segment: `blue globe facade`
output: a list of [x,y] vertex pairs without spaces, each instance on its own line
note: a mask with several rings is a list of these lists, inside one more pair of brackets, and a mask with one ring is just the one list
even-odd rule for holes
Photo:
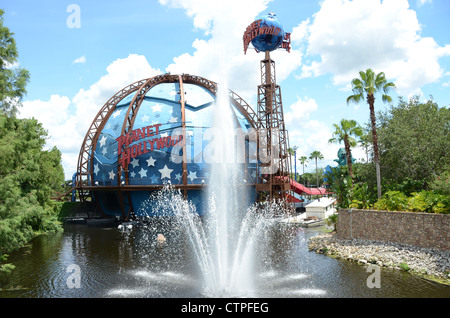
[[282,43],[285,33],[283,27],[280,23],[276,18],[274,14],[270,14],[260,17],[256,21],[262,20],[259,23],[259,30],[264,30],[259,33],[264,33],[253,38],[251,42],[255,48],[259,51],[272,51],[278,48]]
[[[131,211],[137,216],[145,216],[155,214],[148,209],[152,204],[151,194],[165,184],[182,185],[187,193],[187,199],[193,202],[199,214],[203,214],[206,208],[204,200],[205,190],[209,183],[211,163],[205,157],[205,149],[210,144],[204,137],[206,131],[211,128],[216,101],[216,97],[211,91],[200,85],[193,83],[183,83],[184,101],[182,108],[180,92],[180,82],[158,83],[140,97],[141,102],[133,122],[132,132],[138,136],[128,144],[129,161],[125,161],[125,167],[118,169],[120,162],[120,141],[123,136],[123,128],[130,114],[130,107],[136,99],[137,92],[133,91],[118,101],[97,133],[96,143],[93,147],[88,165],[90,169],[86,183],[103,214],[113,216],[123,216]],[[251,182],[250,178],[256,178],[257,170],[256,161],[248,156],[250,149],[256,149],[256,144],[245,140],[246,153],[245,162],[240,162],[246,175],[242,175],[243,184]],[[233,115],[235,128],[247,133],[253,128],[247,116],[229,100]],[[181,145],[185,143],[185,155]],[[255,198],[250,193],[249,198]]]

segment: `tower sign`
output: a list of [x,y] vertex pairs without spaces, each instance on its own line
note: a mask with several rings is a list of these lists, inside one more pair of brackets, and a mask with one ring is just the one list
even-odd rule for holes
[[[288,133],[285,126],[280,86],[276,84],[275,63],[270,57],[270,52],[278,48],[290,51],[290,33],[285,33],[282,26],[276,18],[274,13],[270,13],[258,19],[249,25],[244,33],[243,40],[245,53],[251,43],[257,52],[265,52],[265,57],[261,62],[261,84],[258,88],[257,130],[259,135],[258,142],[258,179],[256,185],[256,201],[262,201],[280,199],[284,202],[287,211],[291,211],[293,194],[289,180],[291,170],[290,161]],[[263,162],[262,158],[270,158],[270,162],[277,162],[277,167],[269,166]]]
[[244,49],[245,54],[251,43],[257,52],[272,51],[278,48],[282,48],[290,52],[290,33],[286,33],[283,28],[283,27],[277,19],[275,13],[268,13],[268,14],[259,18],[253,22],[247,27],[243,37]]

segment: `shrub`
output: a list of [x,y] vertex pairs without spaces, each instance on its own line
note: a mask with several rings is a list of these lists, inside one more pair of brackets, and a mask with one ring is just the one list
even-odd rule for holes
[[8,280],[11,273],[15,268],[16,267],[12,264],[11,263],[1,264],[1,262],[6,262],[8,258],[8,255],[6,254],[0,254],[0,286],[7,283]]
[[331,226],[331,224],[334,228],[334,231],[336,231],[336,225],[338,221],[338,214],[334,213],[328,217],[327,220],[326,219],[328,225]]
[[412,195],[408,200],[408,211],[421,212],[431,212],[432,207],[432,203],[429,196],[427,191],[420,191],[422,192],[418,192],[412,193]]
[[446,195],[450,196],[450,169],[448,169],[448,170],[440,174],[441,175],[434,176],[433,180],[431,181],[429,185],[430,189],[437,193]]
[[402,270],[407,271],[411,270],[410,269],[410,268],[407,263],[403,262],[399,264],[399,266]]
[[383,195],[381,199],[377,201],[374,205],[375,210],[399,211],[405,211],[408,205],[408,199],[406,195],[399,191],[388,191]]
[[418,212],[439,213],[445,214],[450,213],[450,196],[445,195],[433,192],[434,191],[420,191],[422,192],[413,193],[408,202],[408,211]]
[[433,213],[450,214],[450,196],[430,191],[421,190],[423,191],[412,193],[410,197],[408,197],[400,191],[389,191],[384,194],[383,197],[374,204],[374,208],[378,210],[397,211],[424,212]]
[[359,183],[355,184],[352,190],[352,200],[349,206],[351,208],[362,209],[366,209],[370,207],[374,200],[371,198],[370,193],[367,182],[363,182],[365,183]]

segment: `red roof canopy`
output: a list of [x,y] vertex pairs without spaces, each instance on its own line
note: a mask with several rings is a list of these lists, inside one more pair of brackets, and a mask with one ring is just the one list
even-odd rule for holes
[[327,190],[327,189],[322,187],[320,188],[309,188],[287,177],[283,177],[286,181],[289,180],[291,187],[294,192],[298,194],[302,194],[304,193],[308,195],[326,195],[330,194]]

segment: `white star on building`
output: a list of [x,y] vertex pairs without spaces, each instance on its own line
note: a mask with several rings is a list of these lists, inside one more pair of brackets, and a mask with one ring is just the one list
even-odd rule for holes
[[156,105],[152,107],[154,113],[155,112],[161,112],[163,105],[159,104]]
[[170,118],[169,122],[174,123],[178,122],[178,118],[176,117],[171,117],[171,120]]
[[190,173],[189,171],[189,175],[188,177],[191,181],[192,182],[197,178],[196,173],[198,172],[195,172],[191,171]]
[[94,167],[94,174],[98,174],[99,170],[100,170],[98,164],[95,164]]
[[146,113],[143,117],[142,115],[142,120],[143,122],[147,122],[151,119],[150,118]]
[[139,160],[135,158],[134,157],[131,163],[131,164],[133,167],[134,168],[137,166],[139,166]]
[[109,173],[109,177],[112,181],[115,177],[115,174],[113,170],[112,169]]
[[147,160],[146,160],[148,164],[148,167],[153,166],[155,166],[155,162],[156,160],[152,157],[151,157]]
[[145,175],[146,178],[147,174],[147,170],[146,170],[142,168],[141,169],[139,173],[142,179]]
[[102,136],[102,137],[99,142],[100,142],[100,147],[106,146],[105,145],[105,143],[107,139],[106,136]]
[[173,171],[173,169],[169,169],[166,164],[163,169],[159,169],[159,170],[161,174],[161,179],[165,178],[169,178],[170,180],[171,176],[171,172]]

